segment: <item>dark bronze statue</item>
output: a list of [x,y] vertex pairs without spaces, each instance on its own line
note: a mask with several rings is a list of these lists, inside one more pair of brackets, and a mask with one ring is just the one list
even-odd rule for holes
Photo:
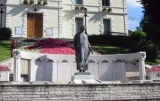
[[75,57],[76,55],[77,70],[79,70],[79,72],[85,72],[85,70],[88,70],[88,65],[90,52],[93,52],[90,45],[89,40],[88,42],[88,37],[87,32],[85,26],[81,26],[80,31],[80,32],[75,35],[74,40],[74,42],[75,54],[76,52]]

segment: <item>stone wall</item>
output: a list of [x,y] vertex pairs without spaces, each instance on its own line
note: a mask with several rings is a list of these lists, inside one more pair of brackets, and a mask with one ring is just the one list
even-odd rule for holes
[[0,84],[0,101],[94,101],[102,101],[100,100],[110,101],[112,100],[117,101],[160,101],[160,83],[142,84],[123,84],[119,83],[97,84],[86,84],[82,85],[68,84],[61,84],[43,83],[45,84],[39,83],[25,83],[21,84],[11,82],[11,83]]
[[[18,54],[14,54],[15,63],[14,66],[14,71],[16,72],[14,76],[14,81],[22,81],[20,75],[21,77],[21,68],[22,70],[21,64],[23,65],[25,64],[21,62],[21,58],[22,59],[28,60],[28,72],[29,82],[36,81],[41,81],[60,82],[67,81],[67,82],[71,81],[71,77],[77,72],[76,65],[75,57],[74,55],[54,54],[47,54],[35,53],[27,52],[15,49],[13,53],[20,53]],[[135,76],[140,77],[137,79],[144,80],[145,80],[146,73],[145,72],[145,63],[146,53],[144,52],[136,52],[138,53],[122,54],[102,55],[91,55],[90,58],[89,64],[89,68],[87,72],[89,72],[93,75],[94,75],[95,80],[100,79],[98,80],[107,81],[124,81],[129,80],[131,79],[126,79],[126,77],[132,77],[136,75],[131,75],[130,76],[131,72],[138,74]],[[130,62],[135,61],[135,60],[139,61],[137,67],[133,70],[137,70],[135,71],[131,70],[132,66],[127,65]],[[130,73],[125,73],[128,72]]]

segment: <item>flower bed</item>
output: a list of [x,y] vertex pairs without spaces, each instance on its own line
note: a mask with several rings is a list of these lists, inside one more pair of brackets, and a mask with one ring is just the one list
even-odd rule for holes
[[72,46],[73,46],[71,42],[63,42],[62,40],[50,38],[45,38],[47,39],[37,40],[38,41],[32,40],[26,40],[23,42],[35,42],[34,45],[28,46],[27,46],[21,49],[27,50],[25,51],[38,52],[48,54],[69,54],[74,55],[75,53],[75,52]]
[[147,75],[148,79],[152,79],[150,80],[156,79],[160,79],[160,67],[158,66],[153,66],[153,67],[147,70]]
[[4,65],[0,65],[0,71],[10,71],[9,67]]

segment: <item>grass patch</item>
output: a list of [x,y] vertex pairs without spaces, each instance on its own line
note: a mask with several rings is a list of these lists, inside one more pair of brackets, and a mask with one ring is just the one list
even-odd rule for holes
[[[131,50],[126,48],[112,46],[97,44],[92,44],[92,46],[95,50],[99,51],[97,52],[103,55],[108,54],[124,54],[131,53]],[[145,60],[145,63],[151,65],[155,65],[160,64],[160,59],[155,60],[157,61],[153,61]]]
[[91,46],[101,54],[105,55],[106,54],[123,54],[131,52],[130,51],[130,49],[119,47],[112,46],[97,44]]
[[0,62],[10,58],[11,56],[11,45],[10,41],[0,41]]

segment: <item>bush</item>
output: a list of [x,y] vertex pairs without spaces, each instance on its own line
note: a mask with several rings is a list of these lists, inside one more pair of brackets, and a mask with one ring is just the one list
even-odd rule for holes
[[28,0],[24,0],[23,3],[23,4],[28,5],[28,3],[29,5]]
[[158,57],[159,56],[158,47],[160,47],[151,41],[146,41],[144,47],[143,45],[142,51],[145,51],[146,52],[146,56],[147,60],[155,61]]
[[34,4],[34,0],[30,0],[29,3],[30,5]]
[[42,5],[42,1],[39,0],[37,3],[38,5]]
[[11,37],[11,33],[12,33],[10,28],[2,27],[4,28],[0,28],[0,40],[9,40]]
[[43,1],[43,4],[44,6],[48,4],[47,0]]
[[132,42],[130,37],[128,36],[119,36],[105,35],[91,35],[87,38],[89,38],[90,43],[99,44],[104,44],[111,45],[119,47],[129,47],[129,46],[131,43]]
[[152,41],[146,40],[148,39],[144,36],[138,36],[140,35],[132,36],[120,36],[104,35],[91,35],[89,36],[88,36],[90,43],[95,44],[103,44],[115,46],[120,47],[124,47],[129,48],[133,51],[130,52],[134,52],[145,51],[147,56],[146,55],[148,61],[149,60],[155,61],[158,57],[159,53],[158,55],[158,46],[154,43]]
[[140,30],[137,30],[131,33],[132,38],[133,37],[136,37],[143,38],[147,37],[147,34],[144,32]]

